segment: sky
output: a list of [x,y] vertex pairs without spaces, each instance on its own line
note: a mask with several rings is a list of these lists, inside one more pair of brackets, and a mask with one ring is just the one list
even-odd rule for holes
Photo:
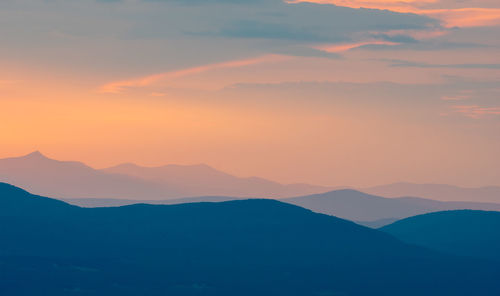
[[302,182],[321,185],[362,187],[396,182],[443,183],[469,187],[500,184],[500,4],[498,0],[319,0],[309,2],[268,0],[5,0],[0,2],[0,158],[18,156],[38,150],[55,159],[82,161],[98,169],[124,162],[148,165],[204,163],[237,176],[258,176],[285,183]]

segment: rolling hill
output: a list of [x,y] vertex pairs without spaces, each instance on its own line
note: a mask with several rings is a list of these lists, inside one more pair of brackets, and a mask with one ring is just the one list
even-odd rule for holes
[[5,295],[368,295],[498,295],[500,288],[497,281],[500,274],[498,264],[451,256],[405,244],[385,233],[360,226],[345,220],[315,213],[296,206],[272,200],[245,200],[216,203],[195,203],[165,206],[143,204],[112,208],[81,208],[48,198],[32,195],[8,184],[0,184],[0,294]]
[[391,223],[395,220],[420,214],[438,211],[458,209],[476,209],[500,211],[500,204],[464,202],[443,202],[413,197],[389,198],[366,194],[359,191],[348,189],[343,190],[338,190],[325,193],[299,197],[282,199],[281,201],[300,206],[317,212],[335,216],[353,221],[358,221],[364,224],[370,225],[374,222],[373,226],[381,226],[385,224]]
[[500,212],[463,210],[459,211],[449,211],[439,212],[421,215],[401,220],[381,228],[381,230],[409,243],[455,254],[461,255],[500,260]]
[[[445,210],[466,209],[470,209],[491,210],[500,211],[500,204],[463,202],[441,202],[427,199],[407,197],[401,198],[386,198],[370,195],[354,190],[337,190],[325,193],[291,198],[280,199],[280,201],[296,205],[316,212],[335,216],[353,221],[369,227],[377,228],[394,222],[400,219],[420,214]],[[200,196],[202,197],[185,198],[165,200],[142,200],[100,199],[96,198],[88,199],[61,199],[71,204],[86,207],[104,207],[130,205],[139,203],[158,204],[163,204],[165,205],[198,202],[217,202],[235,200],[240,198],[225,196]]]
[[143,203],[145,204],[158,205],[171,205],[187,203],[206,202],[220,202],[236,200],[242,199],[241,198],[222,196],[201,196],[199,197],[189,197],[172,199],[162,200],[141,200],[119,199],[88,198],[72,199],[58,199],[70,204],[82,207],[90,208],[101,207],[113,207],[131,205]]

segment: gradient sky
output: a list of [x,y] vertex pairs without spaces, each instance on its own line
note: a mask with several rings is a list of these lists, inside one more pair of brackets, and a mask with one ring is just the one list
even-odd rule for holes
[[500,185],[500,0],[321,0],[306,2],[266,0],[2,0],[0,6],[0,157],[23,155],[37,149],[55,159],[80,160],[99,169],[126,161],[146,165],[205,163],[238,176],[259,176],[286,183],[303,182],[325,185],[368,186],[399,181],[441,183],[465,186]]

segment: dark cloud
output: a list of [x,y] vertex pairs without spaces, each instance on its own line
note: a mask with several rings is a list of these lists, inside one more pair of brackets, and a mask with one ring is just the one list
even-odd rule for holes
[[[120,73],[129,72],[133,76],[237,59],[271,53],[310,57],[338,58],[338,55],[311,48],[320,43],[355,42],[373,33],[386,30],[421,29],[437,26],[437,21],[423,16],[368,9],[357,9],[309,3],[288,4],[280,0],[252,0],[248,1],[210,0],[146,0],[128,1],[122,0],[54,1],[34,0],[0,2],[0,18],[5,25],[0,27],[0,36],[3,42],[0,52],[8,59],[38,62],[49,65],[59,65],[92,71]],[[392,37],[402,42],[413,42],[408,37]],[[389,39],[388,35],[380,35],[380,39]]]
[[[371,31],[422,29],[439,26],[439,21],[423,16],[371,9],[354,9],[326,4],[308,3],[287,3],[281,0],[143,0],[142,3],[155,3],[158,11],[167,10],[164,15],[152,16],[147,22],[154,22],[157,29],[149,25],[143,34],[151,35],[154,31],[160,36],[168,32],[166,26],[172,23],[168,19],[175,19],[175,26],[182,32],[193,35],[219,36],[226,38],[238,38],[284,40],[292,40],[298,42],[336,42],[344,39],[352,33]],[[394,38],[403,41],[412,42],[411,38],[402,35],[397,37],[380,36],[387,39]]]

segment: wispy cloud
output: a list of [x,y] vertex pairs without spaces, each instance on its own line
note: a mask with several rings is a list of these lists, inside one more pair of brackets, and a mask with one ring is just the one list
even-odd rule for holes
[[454,112],[459,113],[465,116],[472,118],[480,118],[489,115],[500,115],[500,107],[484,107],[476,105],[459,105],[455,106],[452,106]]
[[382,59],[382,61],[389,62],[391,67],[406,67],[429,68],[444,68],[467,69],[500,69],[500,64],[478,64],[480,63],[474,64],[435,64],[420,62],[416,62],[403,60],[391,59]]
[[442,95],[441,100],[446,101],[460,101],[469,99],[472,97],[465,95],[456,95],[454,96],[443,96]]
[[257,64],[275,62],[283,61],[288,59],[291,57],[280,55],[269,54],[254,58],[230,61],[205,65],[183,69],[154,74],[127,80],[114,81],[106,84],[100,87],[100,92],[111,93],[119,93],[129,88],[145,87],[161,81],[165,81],[205,72],[219,69],[244,67]]
[[401,43],[386,41],[375,40],[373,41],[367,41],[348,43],[338,44],[328,45],[324,45],[316,46],[315,48],[319,50],[325,51],[331,53],[339,53],[351,50],[352,49],[358,48],[369,45],[397,45]]

